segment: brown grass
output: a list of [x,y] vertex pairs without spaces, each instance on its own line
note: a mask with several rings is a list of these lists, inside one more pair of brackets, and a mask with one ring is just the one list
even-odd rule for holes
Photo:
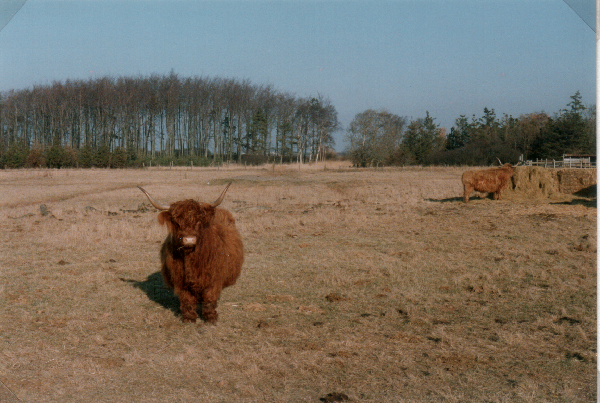
[[[82,170],[34,170],[0,171],[0,268],[0,327],[0,396],[31,402],[131,401],[274,402],[317,402],[332,392],[356,402],[587,402],[596,400],[596,201],[562,194],[530,198],[525,191],[510,191],[501,202],[475,197],[467,206],[463,202],[459,168],[421,168],[354,170],[339,164],[324,165],[218,169]],[[234,181],[222,205],[233,212],[246,247],[246,262],[239,282],[222,293],[218,326],[181,324],[176,297],[163,284],[159,273],[158,250],[165,233],[136,185],[143,185],[161,203],[192,197],[213,201],[228,180]],[[43,202],[51,212],[44,217],[39,212]]]

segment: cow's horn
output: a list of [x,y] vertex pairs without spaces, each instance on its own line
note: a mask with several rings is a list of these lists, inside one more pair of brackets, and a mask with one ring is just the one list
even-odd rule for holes
[[500,159],[497,157],[497,161],[498,160],[500,165],[503,165]]
[[224,197],[225,194],[232,182],[229,182],[224,189],[218,199],[214,202],[212,204],[213,207],[217,207],[223,201]]
[[170,205],[161,205],[155,202],[148,193],[148,192],[143,189],[142,187],[138,186],[138,187],[147,197],[152,205],[157,209],[162,211],[163,210],[168,210],[170,207]]

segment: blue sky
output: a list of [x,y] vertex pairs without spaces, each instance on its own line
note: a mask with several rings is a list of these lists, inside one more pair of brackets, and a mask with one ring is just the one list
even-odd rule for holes
[[[177,73],[181,76],[203,76],[248,79],[255,84],[272,84],[277,90],[303,97],[321,95],[328,97],[336,108],[343,126],[347,127],[356,114],[368,109],[383,109],[410,118],[424,117],[427,110],[438,125],[449,129],[460,115],[481,117],[484,107],[494,108],[498,116],[544,111],[551,114],[566,106],[570,96],[579,90],[586,105],[595,104],[595,33],[563,0],[470,0],[402,1],[288,0],[284,1],[74,0],[28,0],[0,32],[0,90],[21,89],[68,79],[86,79],[109,75],[114,77]],[[344,149],[343,133],[337,133],[336,149]]]

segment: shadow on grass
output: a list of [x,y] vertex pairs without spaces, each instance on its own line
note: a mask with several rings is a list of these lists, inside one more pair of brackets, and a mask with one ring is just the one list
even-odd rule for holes
[[430,199],[432,198],[426,199],[426,201],[443,203],[454,202],[463,202],[463,197],[452,197],[454,198],[438,199]]
[[563,205],[581,205],[592,208],[597,208],[597,185],[595,184],[588,187],[582,189],[572,194],[577,197],[572,200],[563,202],[552,203],[552,204]]
[[594,198],[594,200],[597,196],[597,185],[595,184],[588,187],[582,189],[572,194],[579,197],[591,198]]
[[157,303],[173,312],[178,316],[181,314],[179,306],[179,300],[171,288],[169,288],[165,283],[159,270],[147,277],[146,281],[138,281],[130,279],[121,278],[121,281],[131,284],[132,286],[141,290],[147,295],[150,300]]
[[558,205],[572,205],[570,206],[578,205],[582,205],[591,208],[597,208],[597,198],[578,198],[568,201],[551,203],[551,204]]

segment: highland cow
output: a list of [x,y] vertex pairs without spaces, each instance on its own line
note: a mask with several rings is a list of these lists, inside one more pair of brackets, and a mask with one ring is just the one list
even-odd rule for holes
[[162,276],[166,284],[171,287],[179,298],[183,322],[195,322],[197,317],[196,308],[200,304],[202,317],[207,323],[216,324],[218,318],[217,303],[223,288],[233,285],[239,277],[243,262],[243,246],[241,238],[235,226],[235,220],[230,212],[216,207],[222,202],[230,182],[222,192],[219,198],[212,204],[200,202],[190,199],[176,202],[170,205],[158,205],[143,188],[139,187],[146,195],[154,207],[161,211],[158,216],[159,224],[167,226],[169,232],[160,251]]
[[464,200],[465,204],[469,201],[469,197],[473,190],[485,193],[493,193],[493,199],[497,200],[501,199],[501,193],[509,184],[509,182],[514,173],[514,167],[510,164],[507,163],[499,167],[481,170],[465,171],[462,176],[462,181],[464,189]]

